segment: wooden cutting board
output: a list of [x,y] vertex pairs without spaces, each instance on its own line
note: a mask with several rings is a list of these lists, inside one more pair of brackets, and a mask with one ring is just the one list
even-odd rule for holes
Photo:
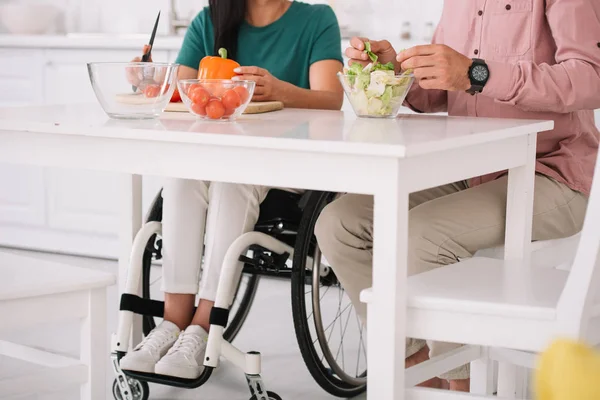
[[[271,101],[267,102],[251,102],[247,107],[244,112],[244,114],[257,114],[270,112],[275,111],[282,110],[284,107],[283,103],[278,101]],[[188,112],[188,110],[184,103],[170,103],[165,110],[167,112]]]
[[[278,101],[270,101],[266,102],[250,102],[243,114],[258,114],[281,110],[284,108],[283,103]],[[153,98],[148,98],[140,93],[126,93],[116,95],[116,101],[123,104],[136,105],[152,104],[157,100]],[[180,102],[181,103],[169,103],[165,111],[168,112],[180,112],[182,113],[189,112],[185,104]]]

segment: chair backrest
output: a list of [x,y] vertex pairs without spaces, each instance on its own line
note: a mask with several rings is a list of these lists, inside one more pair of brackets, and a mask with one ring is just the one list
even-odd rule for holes
[[586,215],[581,237],[570,274],[558,304],[557,317],[564,335],[574,339],[585,339],[588,329],[588,324],[594,310],[594,306],[600,292],[600,167],[600,163],[596,162],[593,182]]

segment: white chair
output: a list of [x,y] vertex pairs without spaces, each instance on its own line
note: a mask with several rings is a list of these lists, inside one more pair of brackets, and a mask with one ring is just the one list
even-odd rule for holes
[[[410,277],[408,283],[407,336],[440,342],[462,343],[466,345],[406,370],[406,399],[423,400],[452,399],[461,400],[510,398],[522,398],[523,392],[517,378],[517,366],[534,369],[537,353],[544,351],[554,339],[564,337],[583,341],[593,346],[600,344],[600,303],[597,295],[600,291],[600,257],[600,226],[600,162],[595,167],[595,177],[584,226],[580,236],[536,244],[537,249],[528,260],[510,260],[476,257],[448,266]],[[418,383],[467,363],[471,363],[471,394],[413,387]],[[494,375],[493,361],[499,361],[498,380],[498,397],[492,396]],[[368,289],[361,294],[361,301],[369,302],[372,290]],[[497,257],[499,249],[489,249],[482,253]]]
[[80,385],[82,400],[106,400],[107,396],[106,368],[109,354],[106,321],[106,288],[115,283],[114,275],[16,255],[10,253],[0,252],[0,332],[30,328],[38,325],[69,320],[81,319],[80,340],[81,355],[79,359],[72,358],[0,340],[0,356],[6,356],[40,366],[45,367],[27,375],[0,380],[0,398],[4,400],[28,395],[43,398],[41,393],[59,391]]

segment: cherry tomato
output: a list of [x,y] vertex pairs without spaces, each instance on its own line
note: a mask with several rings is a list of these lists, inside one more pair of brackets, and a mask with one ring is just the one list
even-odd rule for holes
[[185,92],[188,96],[188,98],[192,91],[193,91],[198,88],[202,88],[204,87],[200,84],[195,83],[197,84],[193,84],[189,86],[188,86]]
[[246,103],[249,97],[249,93],[247,89],[245,87],[239,86],[237,86],[233,89],[239,96],[242,104]]
[[194,103],[193,103],[191,107],[193,113],[203,116],[206,116],[206,107],[202,105]]
[[235,109],[241,105],[242,104],[240,95],[234,90],[229,90],[224,93],[222,100],[223,104],[226,109]]
[[175,103],[180,102],[182,101],[178,88],[175,88],[175,91],[174,91],[171,99],[170,102],[174,102]]
[[218,100],[214,99],[209,101],[209,102],[206,106],[206,113],[209,118],[214,119],[219,119],[224,116],[225,112],[225,107],[224,107],[222,102]]
[[192,90],[191,89],[188,96],[192,102],[193,103],[198,104],[204,106],[206,106],[210,99],[210,95],[204,88],[200,87],[197,87]]
[[224,117],[228,117],[234,114],[236,110],[236,109],[229,108],[225,108],[225,110]]
[[144,89],[144,93],[147,98],[153,98],[158,97],[161,93],[161,87],[158,85],[149,85]]

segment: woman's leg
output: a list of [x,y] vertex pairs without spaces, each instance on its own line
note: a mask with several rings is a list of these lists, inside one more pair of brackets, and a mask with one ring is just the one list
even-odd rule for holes
[[269,191],[268,187],[249,185],[222,183],[212,183],[209,189],[209,205],[206,228],[205,256],[200,287],[200,302],[191,324],[199,325],[208,331],[210,325],[209,320],[210,312],[215,300],[221,269],[226,252],[232,243],[242,234],[252,231],[259,217],[260,205]]
[[[269,189],[255,186],[217,183],[211,183],[208,192],[208,213],[206,227],[206,254],[204,259],[200,293],[201,299],[193,319],[190,324],[191,314],[184,314],[176,310],[171,310],[181,318],[188,316],[186,329],[179,336],[176,342],[169,351],[156,365],[155,370],[157,374],[192,379],[198,378],[204,369],[203,365],[208,335],[210,311],[214,303],[220,273],[225,254],[230,245],[243,233],[253,230],[257,220],[261,203]],[[194,284],[194,294],[197,290],[198,276],[189,274],[192,261],[200,263],[201,250],[194,254],[188,246],[192,246],[193,242],[186,238],[186,247],[180,249],[186,251],[184,257],[178,252],[179,259],[173,261],[177,268],[176,277],[171,277],[173,281],[179,282],[182,286],[173,285],[178,292],[191,289],[185,286],[189,282]],[[184,227],[189,216],[187,215],[177,222]],[[190,231],[193,238],[196,231],[190,227]],[[184,307],[192,307],[185,299]],[[189,275],[181,276],[186,269]],[[180,228],[178,232],[183,234],[184,230]],[[185,313],[190,309],[185,308]]]
[[195,297],[199,289],[199,278],[202,260],[203,248],[203,242],[209,198],[209,184],[201,181],[178,179],[168,179],[165,183],[163,190],[163,279],[162,289],[165,293],[165,312],[164,319],[175,324],[182,330],[186,328],[192,320]]
[[188,326],[192,318],[195,297],[198,291],[199,274],[203,248],[202,244],[208,204],[208,184],[199,181],[176,179],[170,179],[165,182],[163,190],[163,288],[165,294],[165,310],[164,321],[159,325],[131,352],[122,359],[120,364],[122,369],[150,373],[157,373],[192,378],[200,374],[201,368],[197,365],[190,368],[171,368],[166,371],[160,371],[160,361],[181,337],[180,332]]

